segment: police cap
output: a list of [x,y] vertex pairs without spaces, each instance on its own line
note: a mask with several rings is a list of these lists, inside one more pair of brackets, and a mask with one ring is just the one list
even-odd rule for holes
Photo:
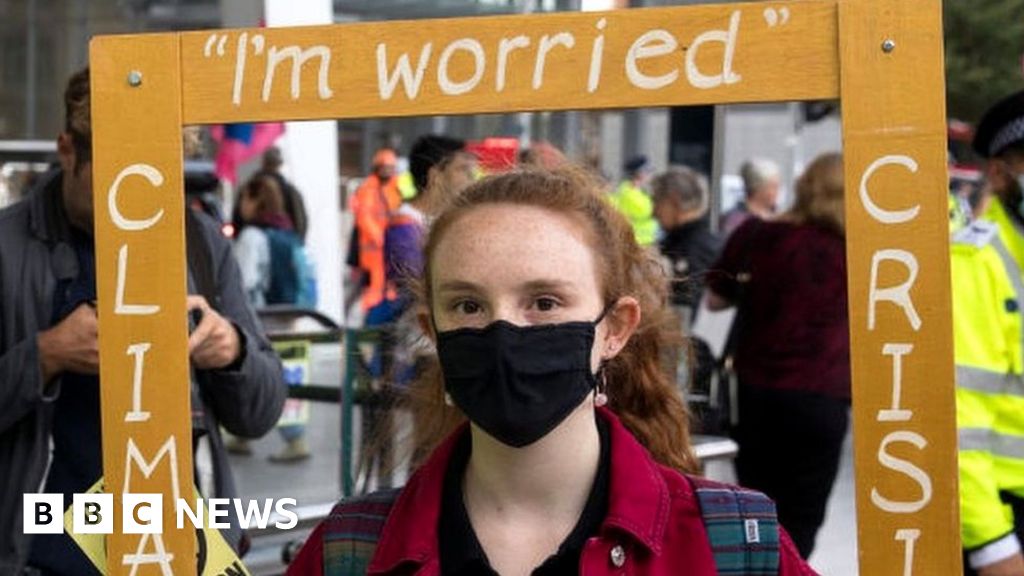
[[1020,91],[1005,98],[993,106],[986,112],[978,126],[973,142],[973,148],[981,156],[987,158],[996,157],[1013,145],[1024,142],[1024,91]]

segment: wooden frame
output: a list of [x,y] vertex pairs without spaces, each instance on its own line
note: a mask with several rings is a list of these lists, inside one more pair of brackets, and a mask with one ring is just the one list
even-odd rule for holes
[[[100,314],[105,480],[117,503],[124,491],[190,495],[192,463],[189,409],[181,133],[183,125],[226,122],[481,113],[505,111],[609,108],[841,98],[847,194],[849,292],[860,561],[862,574],[951,574],[960,562],[946,189],[946,152],[941,4],[903,0],[798,0],[793,1],[543,15],[99,37],[91,45],[96,247]],[[124,535],[118,518],[107,549],[110,572],[182,574],[192,572],[196,538],[166,522],[163,536]],[[165,499],[164,519],[174,518],[169,497]]]

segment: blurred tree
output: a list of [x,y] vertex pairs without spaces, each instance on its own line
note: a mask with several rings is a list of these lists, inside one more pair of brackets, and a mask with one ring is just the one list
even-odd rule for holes
[[1001,98],[1024,87],[1024,4],[1024,0],[946,0],[944,4],[944,29],[948,116],[976,123],[986,109]]

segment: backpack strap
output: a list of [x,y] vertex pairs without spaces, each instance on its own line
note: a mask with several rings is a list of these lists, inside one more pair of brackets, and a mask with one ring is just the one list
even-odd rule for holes
[[708,536],[718,573],[724,576],[776,576],[779,569],[779,529],[774,502],[763,494],[695,477],[688,477],[695,490],[701,514]]
[[381,491],[368,495],[345,500],[336,505],[324,521],[323,540],[323,576],[364,576],[375,552],[378,541],[392,507],[397,499],[401,489],[396,488]]

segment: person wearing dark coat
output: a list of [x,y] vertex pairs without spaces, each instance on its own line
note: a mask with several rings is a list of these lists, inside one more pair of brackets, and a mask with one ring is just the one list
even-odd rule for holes
[[654,202],[654,214],[664,234],[659,244],[661,253],[666,260],[672,278],[672,303],[692,318],[699,303],[708,269],[717,258],[722,248],[722,239],[712,231],[706,217],[708,202],[708,191],[705,179],[696,172],[686,167],[674,166],[653,178],[650,185]]
[[[91,563],[66,533],[27,535],[23,530],[22,494],[39,492],[63,494],[67,506],[75,493],[85,493],[102,475],[97,303],[93,219],[89,72],[85,69],[71,77],[65,94],[66,120],[57,144],[61,167],[45,176],[27,199],[0,212],[0,472],[0,574],[22,574],[25,567],[43,574],[97,574]],[[190,356],[193,375],[193,429],[197,483],[205,497],[234,498],[237,494],[220,432],[221,427],[235,435],[256,438],[273,428],[280,415],[286,393],[280,364],[243,293],[240,274],[229,244],[213,221],[200,213],[187,216],[189,254],[205,254],[205,265],[189,259],[189,310],[202,310],[202,318],[194,330]],[[242,548],[242,533],[236,512],[230,512],[224,538],[237,551]]]

